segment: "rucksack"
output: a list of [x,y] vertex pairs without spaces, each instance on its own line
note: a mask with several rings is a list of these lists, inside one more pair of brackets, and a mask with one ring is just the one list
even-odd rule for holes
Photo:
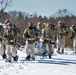
[[62,26],[64,29],[64,30],[68,31],[68,28],[66,24],[64,23],[63,22]]
[[2,39],[4,33],[4,29],[2,25],[0,25],[0,39]]

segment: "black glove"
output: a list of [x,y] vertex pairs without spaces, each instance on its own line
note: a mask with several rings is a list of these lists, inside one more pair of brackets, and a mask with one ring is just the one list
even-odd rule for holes
[[45,39],[44,42],[48,42],[49,41]]
[[55,41],[57,39],[56,35],[55,37]]
[[71,36],[70,39],[73,39],[73,36]]
[[30,38],[27,32],[26,34],[24,34],[25,39],[26,38]]
[[65,35],[68,35],[68,33],[67,31]]

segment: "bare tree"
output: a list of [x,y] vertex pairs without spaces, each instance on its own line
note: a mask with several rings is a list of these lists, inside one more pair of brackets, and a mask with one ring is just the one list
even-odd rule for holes
[[3,13],[5,9],[9,6],[12,1],[13,0],[0,0],[0,3],[1,7],[0,11]]

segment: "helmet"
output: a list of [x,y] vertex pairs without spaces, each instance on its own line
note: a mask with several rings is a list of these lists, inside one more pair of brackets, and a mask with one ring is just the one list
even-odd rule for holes
[[37,25],[41,25],[41,22],[38,22]]
[[8,23],[11,21],[7,19],[5,21],[6,26],[7,24]]
[[8,21],[7,26],[12,26],[11,22],[9,22]]
[[47,23],[46,27],[50,28],[51,27],[50,23]]
[[16,25],[14,24],[12,24],[12,27],[16,28]]
[[43,22],[42,27],[46,27],[46,23],[44,23]]
[[33,25],[33,23],[32,22],[28,22],[28,25]]
[[62,21],[58,21],[58,24],[62,24]]

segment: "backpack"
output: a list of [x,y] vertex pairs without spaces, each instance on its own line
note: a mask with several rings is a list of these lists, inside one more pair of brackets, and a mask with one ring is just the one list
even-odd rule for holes
[[2,25],[0,25],[0,39],[2,39],[4,33],[4,29]]
[[62,25],[62,29],[63,27],[65,31],[68,31],[68,28],[66,24],[64,22]]

